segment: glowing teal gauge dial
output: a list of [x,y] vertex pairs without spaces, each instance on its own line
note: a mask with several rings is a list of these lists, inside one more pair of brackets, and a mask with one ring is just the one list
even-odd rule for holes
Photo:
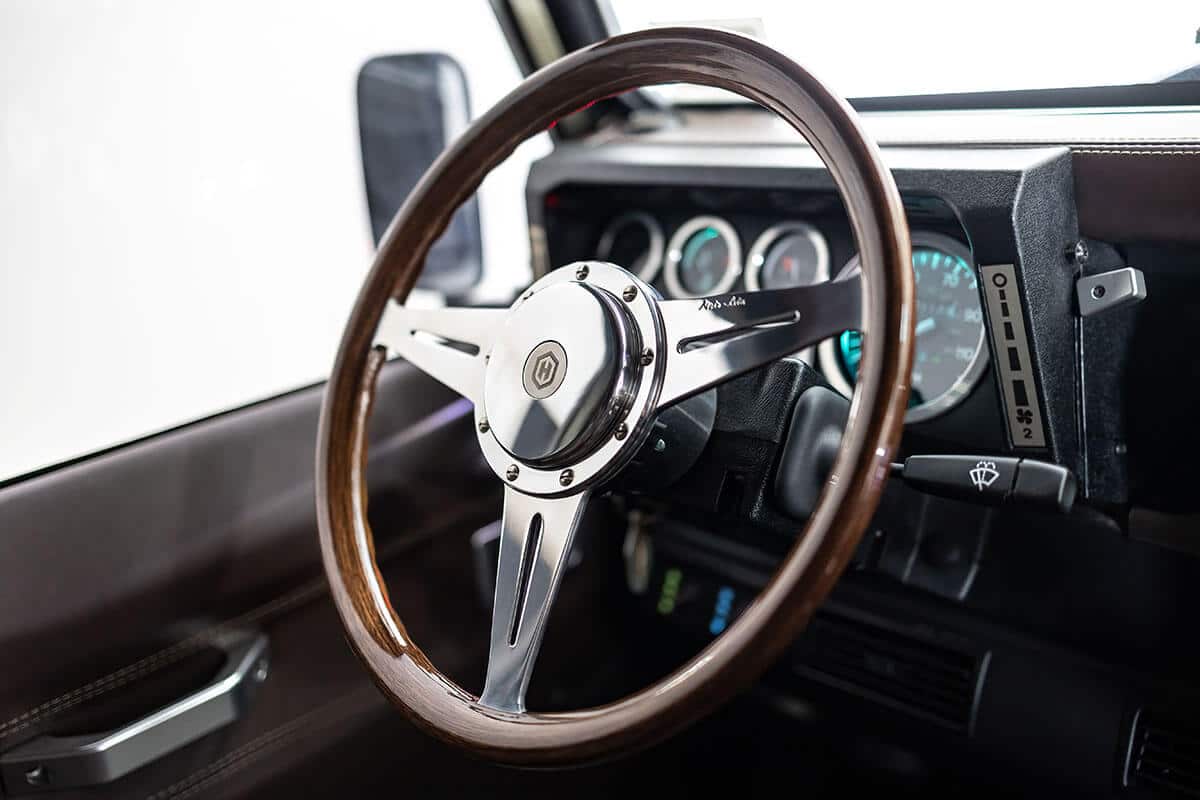
[[[953,239],[927,234],[913,236],[912,259],[917,288],[916,352],[912,375],[909,420],[917,409],[945,410],[967,393],[977,379],[983,365],[984,323],[976,273],[969,250]],[[862,336],[858,331],[844,331],[837,340],[839,366],[845,378],[851,383],[856,379],[861,360]]]

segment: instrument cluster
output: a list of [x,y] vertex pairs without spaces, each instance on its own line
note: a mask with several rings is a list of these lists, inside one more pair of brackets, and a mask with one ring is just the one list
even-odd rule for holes
[[[594,257],[626,267],[671,298],[694,298],[740,290],[757,291],[808,285],[830,280],[852,279],[860,267],[857,252],[834,269],[831,246],[819,226],[801,218],[780,220],[753,237],[745,250],[737,226],[722,216],[707,214],[690,217],[668,233],[652,213],[630,210],[611,219],[601,233]],[[915,422],[933,418],[956,406],[978,383],[987,366],[988,351],[977,269],[969,247],[946,233],[913,229],[912,253],[918,296],[917,344],[908,421]],[[862,333],[849,330],[798,356],[819,368],[832,386],[847,395],[851,394],[861,355]]]

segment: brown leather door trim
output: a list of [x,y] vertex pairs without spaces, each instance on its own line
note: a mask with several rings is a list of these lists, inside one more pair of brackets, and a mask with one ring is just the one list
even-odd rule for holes
[[[49,700],[14,717],[0,725],[0,751],[24,731],[49,723],[68,710],[165,668],[208,646],[225,633],[259,627],[301,606],[327,595],[330,588],[323,576],[309,581],[253,609],[215,625],[117,670]],[[436,536],[463,531],[496,507],[490,495],[485,494],[476,501],[457,505],[428,526],[401,539],[388,542],[379,553],[381,563],[386,563],[420,546]]]
[[1122,145],[1118,147],[1089,147],[1072,150],[1076,200],[1081,233],[1091,238],[1116,242],[1157,241],[1195,242],[1200,240],[1200,148],[1175,145],[1145,146]]
[[[313,449],[322,388],[317,386],[197,423],[0,488],[0,609],[0,709],[0,742],[6,744],[32,733],[33,724],[165,665],[193,650],[217,621],[260,622],[323,589],[313,505]],[[382,507],[403,504],[410,526],[390,525],[392,534],[423,530],[444,520],[444,508],[463,509],[458,486],[448,485],[442,475],[471,476],[472,421],[453,394],[408,365],[396,362],[383,369],[379,424],[371,430],[375,453],[370,484]]]
[[343,725],[373,710],[386,711],[390,707],[373,685],[367,685],[346,695],[339,696],[282,724],[148,797],[148,800],[181,800],[199,793],[273,755],[292,740],[330,727]]

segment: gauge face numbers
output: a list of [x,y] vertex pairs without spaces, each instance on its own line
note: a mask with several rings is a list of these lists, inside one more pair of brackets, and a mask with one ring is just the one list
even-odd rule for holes
[[642,281],[651,282],[656,278],[662,265],[664,246],[664,235],[661,227],[653,217],[643,212],[630,212],[617,217],[610,222],[601,235],[597,248],[597,259],[618,265],[637,275]]
[[970,264],[968,252],[967,257],[931,246],[913,247],[913,262],[917,282],[918,312],[916,327],[916,356],[912,376],[913,406],[925,405],[958,386],[982,348],[984,325],[976,272]]
[[765,290],[810,285],[827,280],[829,275],[829,250],[824,237],[814,228],[804,223],[793,222],[774,226],[759,236],[752,247],[747,260],[746,273],[747,288],[753,290]]
[[733,286],[741,272],[741,247],[736,233],[729,223],[717,217],[705,216],[691,219],[676,231],[667,247],[665,281],[671,295],[681,298],[693,298],[728,292]]
[[[916,352],[912,374],[908,421],[920,421],[944,412],[959,402],[974,386],[986,365],[985,330],[977,275],[969,250],[957,241],[940,235],[914,233],[912,255],[917,288]],[[837,367],[842,377],[850,384],[855,380],[861,359],[862,337],[858,331],[846,331],[837,338]]]

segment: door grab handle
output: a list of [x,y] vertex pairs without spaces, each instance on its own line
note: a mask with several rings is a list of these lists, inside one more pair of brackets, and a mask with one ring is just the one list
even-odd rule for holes
[[269,649],[267,637],[260,633],[239,633],[220,638],[213,644],[226,652],[226,661],[218,674],[204,687],[119,728],[102,732],[62,737],[43,735],[0,755],[0,777],[9,795],[101,784],[115,780],[235,721],[246,712],[255,691],[268,675]]

